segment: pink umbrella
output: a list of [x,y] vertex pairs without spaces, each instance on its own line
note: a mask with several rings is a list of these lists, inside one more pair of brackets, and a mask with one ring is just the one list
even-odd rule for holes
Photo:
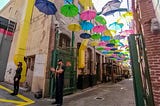
[[121,32],[120,31],[120,36],[126,36],[130,34],[134,34],[134,31],[132,30],[125,30]]
[[111,47],[106,47],[105,50],[107,50],[107,51],[111,49]]
[[89,20],[94,19],[96,15],[96,11],[92,10],[88,10],[84,11],[80,14],[80,18],[83,20]]
[[99,33],[103,32],[106,28],[106,27],[102,25],[97,25],[99,26],[95,26],[93,29],[93,31]]
[[103,41],[100,41],[99,44],[99,46],[106,46],[107,43]]

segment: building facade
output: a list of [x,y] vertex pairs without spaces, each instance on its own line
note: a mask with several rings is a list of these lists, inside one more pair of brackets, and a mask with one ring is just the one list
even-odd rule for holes
[[[160,69],[160,64],[159,66],[160,58],[160,53],[159,51],[160,47],[159,42],[160,44],[160,32],[158,31],[156,26],[156,30],[153,30],[152,27],[155,27],[153,21],[154,19],[158,20],[160,19],[159,15],[160,16],[159,2],[158,1],[160,0],[136,0],[134,1],[133,2],[133,7],[134,19],[134,23],[136,30],[137,34],[142,34],[144,38],[144,42],[146,46],[146,52],[148,60],[150,76],[151,78],[151,82],[153,94],[155,106],[159,106],[160,104],[160,79],[159,81],[160,75],[159,77]],[[157,26],[157,24],[155,25]]]
[[[66,74],[66,75],[75,73],[76,76],[75,79],[71,78],[65,80],[65,86],[66,90],[70,90],[68,88],[74,80],[73,86],[77,89],[77,86],[81,89],[97,84],[97,82],[102,82],[103,66],[102,68],[103,63],[107,61],[107,58],[88,44],[88,46],[85,52],[85,66],[83,69],[79,69],[77,65],[78,63],[77,57],[78,55],[78,50],[83,39],[78,36],[84,31],[76,32],[74,33],[75,39],[73,49],[71,46],[72,36],[72,32],[67,29],[67,26],[71,23],[79,23],[79,15],[73,18],[67,18],[60,14],[60,7],[67,3],[62,0],[60,1],[56,1],[54,2],[58,10],[56,14],[52,16],[50,15],[46,15],[42,13],[35,7],[33,9],[29,31],[26,48],[26,54],[25,59],[27,66],[26,81],[20,85],[29,88],[33,92],[42,91],[44,96],[49,96],[55,95],[53,91],[55,86],[54,86],[52,73],[50,71],[51,66],[55,67],[55,63],[57,59],[62,58],[66,61],[71,59],[75,60],[72,68],[72,72]],[[0,15],[7,19],[14,21],[16,24],[16,28],[11,46],[11,48],[9,52],[9,56],[5,73],[4,80],[9,83],[13,83],[13,79],[15,72],[16,66],[13,61],[14,54],[15,50],[21,23],[23,23],[24,15],[28,0],[19,1],[17,0],[11,0],[5,8],[0,11]],[[79,5],[78,0],[72,2],[79,7],[81,12],[84,8]],[[68,57],[67,50],[74,50],[74,56],[73,54]],[[82,76],[86,76],[83,81]],[[58,58],[56,56],[60,56]],[[58,40],[57,38],[58,35]],[[56,49],[56,54],[55,52]],[[77,84],[78,81],[78,85]]]

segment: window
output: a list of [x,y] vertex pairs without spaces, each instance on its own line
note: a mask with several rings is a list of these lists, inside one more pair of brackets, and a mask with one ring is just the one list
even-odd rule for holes
[[69,37],[68,36],[64,34],[60,34],[59,43],[59,47],[61,48],[65,48],[70,47],[70,41],[71,41]]
[[73,0],[64,0],[64,4],[73,4]]

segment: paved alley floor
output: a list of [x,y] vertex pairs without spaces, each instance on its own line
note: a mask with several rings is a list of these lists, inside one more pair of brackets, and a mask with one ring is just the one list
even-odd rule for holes
[[[80,91],[74,94],[70,95],[64,97],[64,102],[63,106],[135,106],[134,96],[133,83],[132,79],[126,79],[122,81],[117,83],[106,83],[98,85],[92,88],[87,89],[82,91]],[[45,99],[40,102],[32,105],[30,106],[52,106],[51,103],[54,100],[49,99]]]
[[[75,93],[70,95],[64,96],[64,102],[63,106],[135,106],[134,96],[133,83],[132,79],[126,79],[122,81],[117,83],[106,83],[100,84],[91,88],[88,88],[84,90],[78,91]],[[0,102],[0,106],[16,106],[14,103],[5,103],[1,101],[2,98],[5,98],[5,100],[9,100],[20,101],[17,103],[21,103],[24,102],[29,104],[25,106],[54,106],[50,104],[55,100],[53,99],[46,99],[48,98],[42,99],[37,99],[30,97],[31,100],[28,99],[24,97],[18,97],[20,96],[14,97],[12,96],[4,90],[0,89]],[[20,104],[21,105],[16,105],[19,106],[24,106]],[[29,99],[29,96],[28,97]],[[36,103],[33,103],[34,102]]]

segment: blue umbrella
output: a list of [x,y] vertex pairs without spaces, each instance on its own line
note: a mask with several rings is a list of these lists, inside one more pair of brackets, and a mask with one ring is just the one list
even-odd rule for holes
[[128,11],[128,9],[124,8],[118,8],[120,9],[111,10],[104,13],[102,14],[105,16],[113,14],[116,12],[121,12]]
[[87,33],[84,33],[80,34],[80,37],[84,39],[88,39],[92,36],[91,35]]
[[82,21],[80,24],[83,30],[90,30],[95,26],[91,23],[86,21]]
[[117,30],[121,29],[124,25],[121,23],[114,22],[110,24],[109,27],[111,29]]
[[53,5],[55,4],[47,0],[36,0],[35,5],[38,9],[39,11],[47,15],[54,15],[57,11],[57,9],[55,5]]
[[109,43],[105,46],[110,47],[114,47],[116,45],[112,43]]
[[101,39],[103,41],[108,41],[112,38],[109,36],[102,36]]

